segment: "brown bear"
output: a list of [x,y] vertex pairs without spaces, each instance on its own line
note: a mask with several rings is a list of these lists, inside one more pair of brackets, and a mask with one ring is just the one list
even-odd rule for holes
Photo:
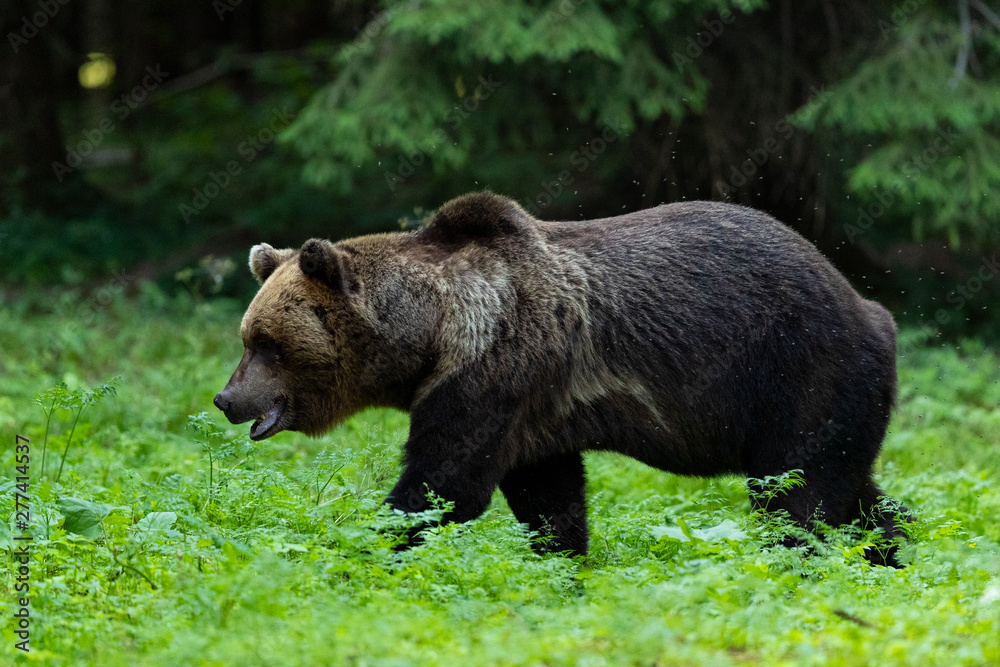
[[588,546],[582,451],[610,449],[671,473],[700,476],[734,473],[759,479],[800,468],[806,484],[770,499],[767,510],[785,510],[802,527],[872,519],[890,538],[901,532],[871,477],[894,403],[896,328],[889,311],[864,297],[802,236],[760,211],[714,201],[674,203],[611,218],[562,222],[536,220],[512,199],[481,191],[445,203],[427,227],[413,232],[378,234],[336,242],[311,238],[299,250],[254,246],[249,267],[262,285],[241,322],[244,358],[215,402],[233,424],[254,420],[249,435],[256,441],[288,429],[318,435],[366,406],[392,406],[412,415],[402,474],[386,502],[410,513],[429,508],[428,491],[454,504],[443,520],[465,522],[481,515],[499,486],[517,519],[547,538],[547,549],[585,554]]

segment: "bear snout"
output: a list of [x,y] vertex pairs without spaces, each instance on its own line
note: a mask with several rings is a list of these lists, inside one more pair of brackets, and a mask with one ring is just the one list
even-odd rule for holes
[[225,391],[220,391],[214,398],[213,402],[216,407],[221,411],[227,413],[231,404],[231,400],[225,393]]
[[236,401],[229,387],[227,387],[218,393],[213,400],[214,405],[221,411],[232,424],[238,424],[251,420],[255,415],[251,415],[247,409],[248,406],[235,405]]

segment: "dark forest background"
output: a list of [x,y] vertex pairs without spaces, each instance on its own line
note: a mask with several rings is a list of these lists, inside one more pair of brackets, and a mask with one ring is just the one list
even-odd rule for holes
[[513,197],[541,218],[568,219],[609,215],[683,199],[723,199],[766,210],[813,240],[865,294],[886,302],[899,320],[945,338],[973,333],[996,338],[1000,289],[1000,77],[1000,7],[983,0],[832,1],[672,0],[653,2],[411,0],[406,2],[220,0],[153,2],[125,0],[19,0],[0,3],[0,277],[7,302],[71,288],[82,295],[110,284],[134,291],[147,279],[164,291],[245,297],[255,288],[243,264],[250,244],[296,245],[311,236],[342,237],[412,226],[450,197],[484,187]]

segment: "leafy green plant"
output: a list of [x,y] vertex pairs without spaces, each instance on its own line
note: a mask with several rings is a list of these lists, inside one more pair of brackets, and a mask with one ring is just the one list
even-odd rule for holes
[[762,513],[767,513],[771,503],[778,495],[785,495],[794,488],[804,487],[806,483],[801,469],[793,469],[775,476],[767,476],[763,478],[748,478],[743,482],[749,494],[754,498],[757,507]]
[[[217,487],[223,485],[241,465],[245,463],[254,455],[256,448],[246,437],[234,437],[223,432],[213,423],[206,411],[193,415],[189,415],[188,420],[189,427],[196,431],[203,438],[199,442],[208,459],[209,465],[206,493],[205,507],[209,507],[213,501]],[[220,468],[219,480],[215,480],[216,463],[242,457],[224,471]]]
[[45,476],[47,472],[45,462],[52,415],[58,410],[70,410],[73,418],[72,423],[61,458],[55,481],[57,484],[61,477],[66,458],[81,416],[87,408],[96,404],[109,395],[114,396],[120,378],[114,378],[108,382],[89,390],[69,390],[65,382],[35,395],[35,403],[41,407],[46,418],[44,431],[41,467],[41,475]]
[[[308,478],[311,490],[315,495],[315,505],[319,506],[327,489],[336,476],[354,459],[354,452],[350,447],[342,451],[334,451],[324,450],[316,457],[314,466],[310,468]],[[350,490],[345,488],[343,492],[335,498],[328,500],[327,504],[335,502],[350,494]]]

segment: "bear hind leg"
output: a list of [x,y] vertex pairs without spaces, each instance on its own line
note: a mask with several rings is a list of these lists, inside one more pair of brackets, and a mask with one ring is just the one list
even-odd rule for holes
[[[815,532],[817,521],[831,526],[848,525],[856,521],[861,530],[880,528],[886,544],[866,549],[865,558],[873,564],[901,567],[896,557],[898,546],[892,543],[897,536],[906,536],[901,525],[910,520],[906,508],[896,504],[866,475],[861,481],[825,478],[814,471],[807,470],[804,475],[805,485],[774,492],[751,486],[751,504],[754,509],[770,512],[785,510],[792,521],[805,530]],[[790,536],[784,543],[788,547],[800,546],[803,541]]]
[[866,549],[866,558],[874,564],[902,567],[896,557],[899,546],[892,543],[896,537],[906,537],[905,524],[913,520],[907,508],[887,496],[874,481],[868,479],[862,488],[852,514],[848,517],[847,523],[857,519],[862,530],[881,529],[882,536],[888,545]]
[[536,552],[569,552],[574,555],[586,555],[588,547],[588,532],[586,520],[585,485],[585,472],[581,452],[571,452],[548,457],[535,463],[520,466],[507,472],[500,484],[500,488],[517,520],[528,525],[530,530],[544,538],[540,543],[536,542],[532,545]]

